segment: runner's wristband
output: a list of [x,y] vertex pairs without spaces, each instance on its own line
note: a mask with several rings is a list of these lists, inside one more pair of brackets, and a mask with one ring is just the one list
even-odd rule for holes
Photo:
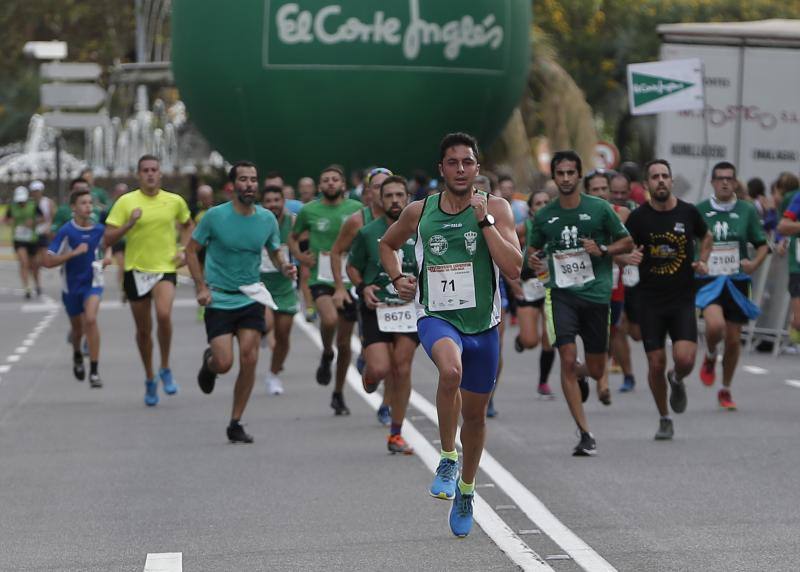
[[355,291],[359,298],[363,298],[363,292],[366,286],[367,285],[363,282],[355,286]]
[[402,274],[392,279],[391,280],[391,284],[394,285],[396,281],[404,277],[404,275]]

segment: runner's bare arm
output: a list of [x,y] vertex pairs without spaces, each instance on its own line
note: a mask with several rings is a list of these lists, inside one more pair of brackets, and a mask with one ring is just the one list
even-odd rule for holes
[[516,231],[520,246],[523,249],[525,249],[527,239],[526,232],[526,227],[525,223],[521,223],[516,226]]
[[75,249],[64,253],[65,254],[54,254],[48,250],[43,261],[43,265],[47,268],[53,268],[59,266],[72,258],[76,257],[88,252],[88,243],[80,243]]
[[[495,219],[495,224],[482,229],[484,238],[489,248],[492,259],[504,275],[511,280],[517,280],[520,276],[522,261],[522,253],[519,246],[519,241],[515,231],[514,218],[511,208],[507,201],[499,197],[489,196],[489,201],[484,207]],[[482,221],[486,213],[480,213],[480,207],[476,207],[476,218]],[[473,198],[482,196],[475,194]]]
[[794,221],[787,217],[782,217],[777,227],[777,231],[783,236],[792,236],[800,233],[800,221]]
[[742,270],[747,274],[751,274],[757,270],[764,261],[769,252],[769,248],[766,243],[756,248],[755,256],[751,259],[742,259],[741,264]]
[[333,245],[330,252],[331,268],[335,288],[334,301],[339,308],[342,303],[351,301],[349,294],[347,294],[341,269],[341,263],[342,257],[350,248],[356,234],[361,226],[362,215],[360,211],[349,216],[343,224]]
[[301,251],[299,247],[299,234],[292,232],[289,236],[287,242],[292,256],[304,266],[310,268],[315,265],[315,260],[313,254]]
[[271,250],[267,247],[267,252],[273,265],[276,269],[280,269],[281,273],[293,280],[296,278],[297,271],[295,266],[289,261],[284,260],[280,249]]
[[703,238],[700,245],[698,260],[691,264],[697,274],[704,275],[708,273],[708,262],[713,246],[713,236],[710,229]]
[[198,303],[204,306],[210,303],[211,295],[205,282],[203,274],[203,269],[198,256],[198,251],[203,247],[196,240],[191,238],[186,249],[186,262],[192,278],[194,282]]
[[380,241],[379,248],[381,264],[391,280],[403,275],[401,265],[395,251],[400,249],[408,238],[415,234],[422,213],[423,201],[416,201],[403,210],[399,218],[386,231]]

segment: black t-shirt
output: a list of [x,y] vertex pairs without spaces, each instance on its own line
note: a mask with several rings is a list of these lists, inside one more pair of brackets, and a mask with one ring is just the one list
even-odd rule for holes
[[708,231],[707,225],[694,205],[678,199],[676,207],[668,211],[656,211],[649,203],[645,203],[630,214],[626,225],[637,247],[644,246],[643,259],[639,267],[640,280],[639,285],[639,293],[647,298],[648,303],[666,304],[694,300],[694,272],[691,265],[694,260],[695,238],[702,239]]

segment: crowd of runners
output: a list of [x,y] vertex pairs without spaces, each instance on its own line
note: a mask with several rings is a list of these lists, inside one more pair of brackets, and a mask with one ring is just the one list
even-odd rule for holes
[[[239,161],[229,169],[230,200],[215,206],[211,187],[198,187],[195,215],[181,196],[163,189],[159,159],[148,154],[138,160],[138,189],[117,185],[110,199],[86,172],[70,183],[68,205],[57,208],[38,181],[16,188],[6,213],[26,299],[42,293],[38,267],[62,267],[62,301],[70,322],[73,373],[81,382],[86,378],[85,353],[89,356],[89,385],[101,389],[98,314],[109,264],[121,268],[115,278],[131,311],[144,378],[144,403],[151,408],[180,389],[171,369],[172,311],[178,272],[185,266],[194,283],[209,345],[198,349],[197,383],[204,394],[213,392],[218,377],[239,363],[227,436],[234,443],[253,443],[241,422],[257,377],[260,349],[268,347],[271,355],[263,374],[266,392],[280,396],[294,319],[318,320],[322,346],[315,382],[332,388],[329,405],[337,416],[350,415],[344,392],[354,334],[361,339],[362,354],[355,357],[367,394],[384,385],[378,420],[388,427],[387,448],[391,453],[414,454],[401,434],[412,387],[412,363],[420,344],[440,375],[436,395],[442,456],[429,491],[433,497],[451,500],[450,527],[455,536],[466,536],[471,530],[475,479],[486,436],[486,418],[498,415],[492,400],[502,368],[502,340],[511,314],[518,327],[513,346],[518,353],[540,346],[537,394],[553,399],[549,376],[558,351],[562,391],[580,436],[572,454],[591,457],[598,450],[583,405],[590,393],[588,378],[595,379],[599,401],[611,405],[610,368],[619,367],[624,378],[618,392],[631,392],[637,384],[631,366],[632,340],[642,343],[648,362],[648,382],[658,413],[655,440],[671,440],[675,431],[672,416],[687,410],[686,381],[696,365],[699,317],[705,323],[699,375],[704,385],[713,386],[721,360],[720,407],[736,410],[730,389],[739,357],[742,327],[760,312],[750,298],[751,276],[771,252],[760,213],[753,203],[737,198],[736,166],[722,161],[711,169],[712,196],[695,206],[674,196],[669,163],[656,159],[644,165],[641,204],[632,198],[631,178],[621,172],[597,170],[584,174],[581,157],[573,151],[557,151],[551,159],[552,188],[520,199],[509,176],[495,182],[480,173],[478,142],[468,134],[451,133],[440,142],[438,187],[427,189],[392,172],[391,165],[370,169],[350,198],[344,169],[334,164],[322,170],[317,180],[301,179],[296,200],[276,172],[261,178],[254,163]],[[800,193],[785,194],[776,231],[788,240],[793,337],[800,328]],[[460,418],[463,458],[460,464],[455,441]],[[155,369],[154,328],[159,362]]]

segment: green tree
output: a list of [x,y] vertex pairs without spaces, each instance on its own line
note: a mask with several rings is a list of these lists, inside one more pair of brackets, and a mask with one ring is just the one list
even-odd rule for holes
[[626,67],[628,63],[657,60],[660,41],[656,29],[659,23],[745,21],[772,18],[800,18],[800,0],[535,0],[533,4],[534,18],[537,27],[548,39],[558,53],[558,61],[573,78],[585,93],[587,100],[594,110],[603,136],[615,139],[621,122],[627,122]]
[[0,145],[24,138],[29,117],[38,109],[38,62],[25,58],[22,52],[24,44],[29,41],[61,40],[68,42],[68,60],[78,62],[95,62],[107,67],[117,60],[128,61],[133,58],[135,28],[134,23],[134,1],[82,0],[4,0],[0,5],[0,52],[3,56],[0,60]]

